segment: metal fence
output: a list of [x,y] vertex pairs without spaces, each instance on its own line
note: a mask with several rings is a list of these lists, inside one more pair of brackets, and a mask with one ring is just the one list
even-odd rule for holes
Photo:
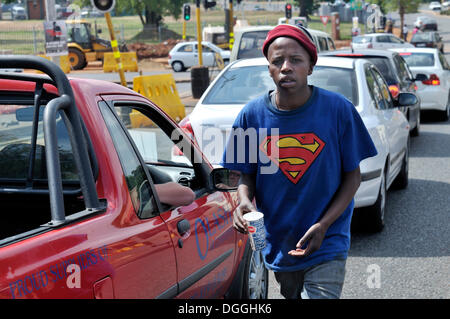
[[43,24],[29,25],[24,25],[22,26],[18,23],[11,22],[5,25],[0,25],[0,53],[5,54],[41,54],[45,53],[45,38]]
[[[11,21],[10,23],[0,25],[0,54],[45,54],[45,40],[44,27],[42,22],[36,22],[36,24],[29,24],[19,23]],[[132,25],[128,25],[118,24],[115,28],[116,37],[120,43],[143,42],[161,42],[171,38],[177,38],[180,36],[165,27],[149,27],[143,28],[140,24]],[[98,23],[92,22],[92,34],[97,33],[97,36],[106,40],[110,39],[108,28],[106,23]],[[101,34],[95,31],[101,30]]]

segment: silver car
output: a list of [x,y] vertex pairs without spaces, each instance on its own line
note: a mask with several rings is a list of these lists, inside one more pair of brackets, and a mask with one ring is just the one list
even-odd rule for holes
[[[184,71],[188,68],[194,66],[199,65],[198,48],[198,41],[192,41],[190,42],[181,42],[175,45],[175,46],[169,53],[169,58],[168,62],[169,64],[175,72],[179,72]],[[219,62],[217,60],[216,54],[218,54],[222,60],[225,65],[228,64],[230,57],[230,51],[224,50],[213,44],[204,40],[202,43],[202,55],[203,61],[202,65],[210,67],[217,66]]]
[[411,44],[390,33],[374,33],[372,34],[367,34],[354,37],[352,41],[351,45],[353,49],[380,49],[384,50],[392,48],[405,47],[415,47]]
[[[312,74],[308,79],[309,83],[322,88],[337,92],[352,101],[362,118],[378,150],[378,155],[360,162],[362,181],[355,197],[355,207],[364,208],[363,221],[370,230],[379,231],[383,229],[386,193],[389,187],[395,183],[401,188],[407,187],[408,181],[409,145],[409,126],[404,114],[398,111],[397,106],[406,106],[417,102],[416,95],[401,92],[397,100],[392,99],[388,86],[378,69],[368,60],[320,56]],[[190,115],[180,122],[180,126],[190,133],[211,163],[219,165],[226,144],[227,136],[237,115],[247,102],[275,88],[273,81],[267,69],[268,61],[264,58],[236,60],[221,72],[204,93]]]

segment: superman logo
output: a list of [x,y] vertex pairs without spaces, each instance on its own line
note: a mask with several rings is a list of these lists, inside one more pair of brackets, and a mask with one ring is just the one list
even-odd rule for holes
[[320,153],[325,145],[325,143],[313,133],[305,133],[303,134],[273,136],[269,136],[264,139],[260,146],[260,148],[280,169],[289,180],[295,184],[299,181]]

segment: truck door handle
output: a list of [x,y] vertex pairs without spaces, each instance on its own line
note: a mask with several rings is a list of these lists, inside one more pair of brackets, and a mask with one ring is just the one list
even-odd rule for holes
[[188,220],[186,219],[182,219],[177,223],[177,227],[178,233],[182,236],[187,233],[190,229],[190,224]]

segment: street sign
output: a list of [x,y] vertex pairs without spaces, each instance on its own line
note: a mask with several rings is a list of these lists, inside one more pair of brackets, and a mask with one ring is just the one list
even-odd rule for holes
[[324,26],[326,26],[328,22],[329,18],[329,16],[320,16],[320,18]]
[[362,4],[363,4],[362,0],[351,0],[350,2],[351,6],[351,10],[362,10]]
[[45,48],[47,56],[60,56],[68,54],[66,25],[64,20],[59,20],[57,21],[44,21],[45,39]]

